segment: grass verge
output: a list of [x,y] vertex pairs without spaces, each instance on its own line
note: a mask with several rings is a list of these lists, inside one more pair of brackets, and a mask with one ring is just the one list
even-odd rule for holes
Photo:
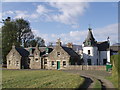
[[85,78],[80,77],[80,75],[73,74],[60,71],[54,70],[3,70],[3,75],[2,73],[3,77],[2,78],[3,82],[2,87],[5,88],[77,88],[83,83],[84,79]]

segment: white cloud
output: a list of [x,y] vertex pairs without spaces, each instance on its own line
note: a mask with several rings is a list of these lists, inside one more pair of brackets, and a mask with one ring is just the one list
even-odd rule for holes
[[[70,31],[69,33],[55,34],[43,34],[38,32],[40,31],[36,30],[33,30],[36,35],[37,33],[37,36],[39,36],[45,39],[46,44],[48,44],[50,42],[57,42],[55,41],[59,38],[61,38],[62,42],[65,43],[71,42],[75,44],[81,45],[87,36],[88,32],[87,28],[86,30],[74,31]],[[101,41],[106,41],[108,36],[110,37],[111,44],[118,42],[118,24],[112,24],[101,28],[97,28],[92,30],[94,37],[98,42]]]
[[[26,18],[31,20],[32,18],[32,21],[37,19],[37,20],[41,21],[40,20],[48,22],[57,22],[69,25],[71,25],[72,28],[77,28],[79,27],[78,18],[82,15],[83,15],[86,10],[89,6],[90,5],[86,2],[82,3],[84,2],[73,3],[69,2],[71,3],[67,2],[68,3],[64,2],[48,2],[47,5],[43,5],[41,4],[35,7],[37,8],[32,12],[24,11],[17,10],[15,11],[7,11],[3,13],[3,16],[8,15],[13,15],[15,19],[16,18]],[[48,8],[47,6],[51,7],[53,8]]]
[[50,10],[48,10],[45,6],[41,5],[38,5],[36,11],[37,13],[42,14],[48,13]]
[[83,14],[85,11],[89,6],[89,4],[84,2],[74,3],[59,2],[50,2],[50,6],[51,6],[57,9],[58,13],[53,15],[50,15],[51,19],[51,21],[54,21],[66,24],[68,24],[74,27],[75,28],[77,26],[79,26],[77,22],[79,17],[82,15],[83,15]]

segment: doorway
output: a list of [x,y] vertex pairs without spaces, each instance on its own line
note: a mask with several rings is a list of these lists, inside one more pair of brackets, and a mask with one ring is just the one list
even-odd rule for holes
[[57,61],[57,68],[59,71],[60,67],[60,61]]

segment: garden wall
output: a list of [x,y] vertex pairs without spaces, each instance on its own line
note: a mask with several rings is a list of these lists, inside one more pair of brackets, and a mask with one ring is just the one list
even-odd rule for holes
[[70,70],[106,70],[106,66],[100,66],[96,65],[92,66],[88,65],[70,65],[65,69]]

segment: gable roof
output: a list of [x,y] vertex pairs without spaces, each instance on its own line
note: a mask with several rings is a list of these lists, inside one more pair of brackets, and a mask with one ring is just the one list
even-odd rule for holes
[[15,47],[15,48],[22,57],[28,57],[29,56],[29,52],[25,49],[21,47]]
[[72,48],[64,47],[62,45],[62,47],[69,55],[74,57],[79,56]]
[[108,41],[103,41],[105,42],[97,42],[98,50],[101,51],[107,51],[109,49],[109,45]]

